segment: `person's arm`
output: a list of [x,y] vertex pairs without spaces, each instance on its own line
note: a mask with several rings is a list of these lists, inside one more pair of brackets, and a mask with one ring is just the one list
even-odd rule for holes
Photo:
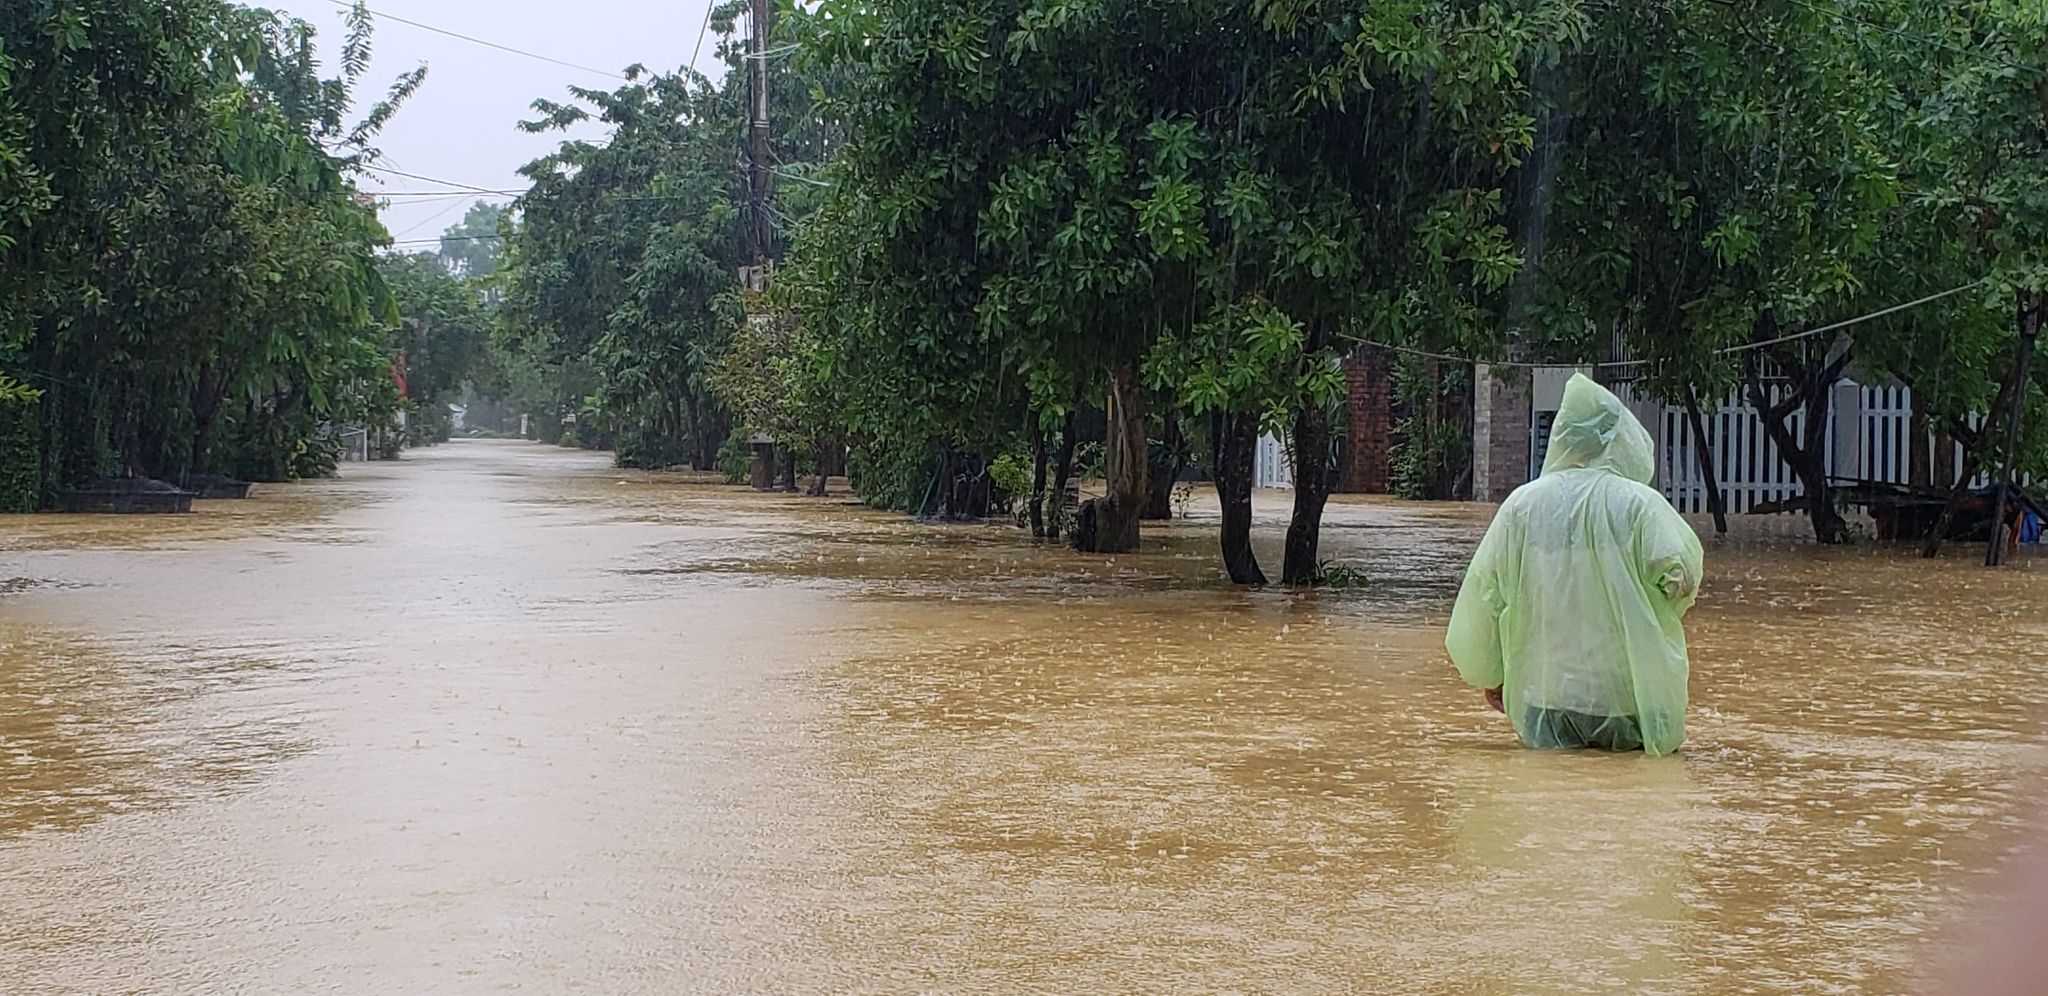
[[1644,580],[1662,593],[1680,615],[1684,613],[1695,603],[1703,577],[1703,550],[1697,534],[1679,514],[1660,498],[1654,502],[1643,526],[1641,540],[1644,559]]
[[1498,574],[1503,550],[1508,543],[1508,512],[1504,507],[1484,536],[1465,575],[1451,615],[1445,645],[1463,680],[1476,687],[1490,691],[1500,688],[1505,680],[1498,621],[1503,607]]

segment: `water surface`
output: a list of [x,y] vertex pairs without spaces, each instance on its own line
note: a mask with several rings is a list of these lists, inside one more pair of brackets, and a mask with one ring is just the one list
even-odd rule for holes
[[[2004,572],[1865,549],[1823,552],[1766,537],[1708,544],[1711,579],[1693,619],[1693,738],[1677,759],[1527,753],[1450,671],[1439,644],[1446,603],[1487,510],[1339,498],[1325,530],[1326,555],[1366,571],[1368,587],[1305,596],[1233,590],[1219,580],[1209,518],[1152,531],[1143,555],[1110,559],[1039,548],[1000,526],[918,526],[835,499],[757,495],[682,476],[615,472],[599,456],[519,443],[460,442],[175,518],[38,516],[0,520],[0,910],[0,977],[27,993],[1113,991],[1826,993],[1900,991],[2016,844],[2043,761],[2040,666],[2048,659],[2048,579],[2037,557]],[[1261,495],[1259,553],[1275,571],[1284,497]]]

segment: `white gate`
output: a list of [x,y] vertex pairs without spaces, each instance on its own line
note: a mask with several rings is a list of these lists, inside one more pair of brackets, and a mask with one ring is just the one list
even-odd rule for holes
[[1256,447],[1254,485],[1260,488],[1289,488],[1293,486],[1291,457],[1286,446],[1273,434],[1260,434]]

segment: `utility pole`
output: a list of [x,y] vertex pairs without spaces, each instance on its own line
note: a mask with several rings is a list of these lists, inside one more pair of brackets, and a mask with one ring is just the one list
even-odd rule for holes
[[766,51],[772,16],[769,0],[750,0],[751,18],[748,58],[750,83],[748,140],[750,222],[747,231],[749,265],[755,268],[749,283],[752,290],[765,290],[768,263],[774,252],[775,232],[769,208],[773,191],[769,122],[769,83]]
[[[776,236],[770,209],[772,192],[767,45],[771,23],[770,0],[749,0],[750,22],[747,61],[749,85],[748,129],[747,133],[748,191],[746,226],[746,265],[741,268],[741,281],[746,291],[766,292]],[[778,456],[789,464],[787,472],[793,491],[794,452],[778,453],[777,439],[758,430],[750,435],[750,482],[756,490],[774,490]],[[750,314],[745,318],[750,324],[766,321],[763,315]]]

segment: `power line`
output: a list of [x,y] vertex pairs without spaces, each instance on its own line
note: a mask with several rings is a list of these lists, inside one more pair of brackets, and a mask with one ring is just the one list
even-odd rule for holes
[[437,244],[444,242],[474,241],[502,239],[503,235],[493,234],[479,234],[475,235],[449,236],[446,235],[430,238],[419,238],[399,240],[395,239],[391,244],[395,246],[404,245]]
[[706,8],[704,17],[700,25],[700,33],[692,52],[692,57],[689,64],[692,71],[696,71],[696,63],[701,54],[701,50],[707,30],[712,11],[716,5],[716,0],[706,0]]
[[456,200],[448,204],[433,214],[400,232],[394,234],[394,239],[422,228],[450,212],[481,195],[471,194],[460,200]]
[[362,193],[379,198],[426,198],[497,196],[511,196],[523,194],[525,190],[515,189],[503,189],[491,191],[454,190],[442,191],[362,191]]
[[[627,79],[622,74],[593,68],[505,45],[364,7],[363,9],[374,16],[478,45],[580,71],[622,80]],[[332,4],[347,9],[354,9],[356,5],[348,0],[327,0]]]
[[759,53],[746,53],[742,55],[742,59],[764,61],[789,54],[802,48],[801,43],[793,43],[770,50],[765,50]]
[[453,187],[472,192],[490,194],[504,193],[504,190],[488,188],[452,181],[445,180],[368,163],[361,163],[362,168],[392,175]]
[[[1986,281],[1980,280],[1971,283],[1839,322],[1770,339],[1716,350],[1713,355],[1733,355],[1833,332],[1927,304],[1982,286]],[[1437,352],[1361,338],[1347,337],[1351,342],[1424,358],[1468,364],[1483,364],[1494,367],[1530,369],[1564,367],[1603,369],[1633,367],[1650,363],[1641,359],[1582,363],[1566,362],[1492,361]]]
[[778,169],[770,169],[774,174],[780,177],[820,187],[830,188],[834,185],[829,182],[817,180],[812,178]]
[[1730,348],[1721,352],[1732,354],[1765,347],[1834,331],[1929,303],[1982,286],[1986,282],[1980,279],[1971,283],[1845,321],[1763,341]]
[[[362,191],[371,196],[390,196],[394,194],[403,194],[425,196],[438,196],[444,194],[476,194],[524,196],[533,192],[532,188],[512,189],[494,189],[412,173],[366,163],[361,165],[365,168],[402,177],[440,184],[460,189],[455,191],[435,192],[393,192],[384,195],[374,191]],[[631,195],[603,192],[604,196],[618,200],[688,200],[688,195]],[[821,181],[807,181],[815,184]]]

